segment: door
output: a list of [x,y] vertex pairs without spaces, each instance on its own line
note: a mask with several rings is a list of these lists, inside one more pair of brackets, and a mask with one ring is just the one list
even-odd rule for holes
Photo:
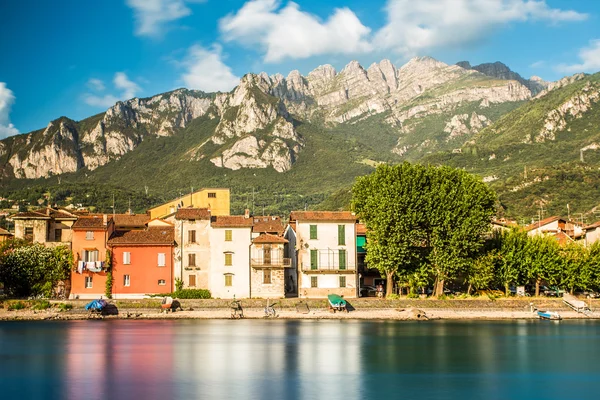
[[271,246],[270,244],[266,244],[263,248],[264,264],[265,265],[271,265]]

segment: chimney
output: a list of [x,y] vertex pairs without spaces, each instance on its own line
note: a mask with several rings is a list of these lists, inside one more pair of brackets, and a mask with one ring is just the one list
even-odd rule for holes
[[107,215],[105,214],[103,214],[103,226],[107,226]]
[[244,216],[245,219],[248,219],[250,216],[250,211],[249,209],[245,209]]

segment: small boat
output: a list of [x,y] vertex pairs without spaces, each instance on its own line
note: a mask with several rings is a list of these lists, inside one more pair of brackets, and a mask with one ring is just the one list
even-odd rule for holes
[[329,307],[333,312],[338,311],[344,311],[348,312],[347,306],[347,302],[340,296],[336,294],[329,294],[328,297]]
[[86,311],[91,311],[100,312],[105,308],[108,303],[103,299],[98,299],[92,301],[85,306]]
[[561,320],[562,318],[559,313],[550,311],[537,311],[538,316],[540,319],[551,320]]

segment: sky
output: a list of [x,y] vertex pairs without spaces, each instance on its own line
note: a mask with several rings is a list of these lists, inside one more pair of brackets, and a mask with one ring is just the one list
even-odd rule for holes
[[467,60],[473,64],[500,61],[525,77],[536,75],[550,81],[579,72],[600,72],[600,0],[299,0],[295,2],[282,0],[64,0],[58,1],[20,0],[0,2],[0,138],[39,129],[60,116],[78,120],[103,112],[117,101],[137,97],[147,97],[182,87],[210,92],[231,90],[247,72],[287,73],[296,69],[305,75],[321,64],[331,64],[339,71],[353,59],[365,66],[388,58],[399,67],[415,56],[430,56],[449,64]]

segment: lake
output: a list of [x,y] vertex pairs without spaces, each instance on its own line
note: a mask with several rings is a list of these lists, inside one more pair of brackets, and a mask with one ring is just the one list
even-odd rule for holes
[[593,321],[513,321],[509,322],[455,321],[408,322],[404,321],[266,320],[171,320],[163,321],[92,320],[88,321],[56,321],[0,322],[0,397],[7,399],[132,399],[136,400],[155,399],[395,399],[552,399],[597,398],[600,388],[600,323]]

